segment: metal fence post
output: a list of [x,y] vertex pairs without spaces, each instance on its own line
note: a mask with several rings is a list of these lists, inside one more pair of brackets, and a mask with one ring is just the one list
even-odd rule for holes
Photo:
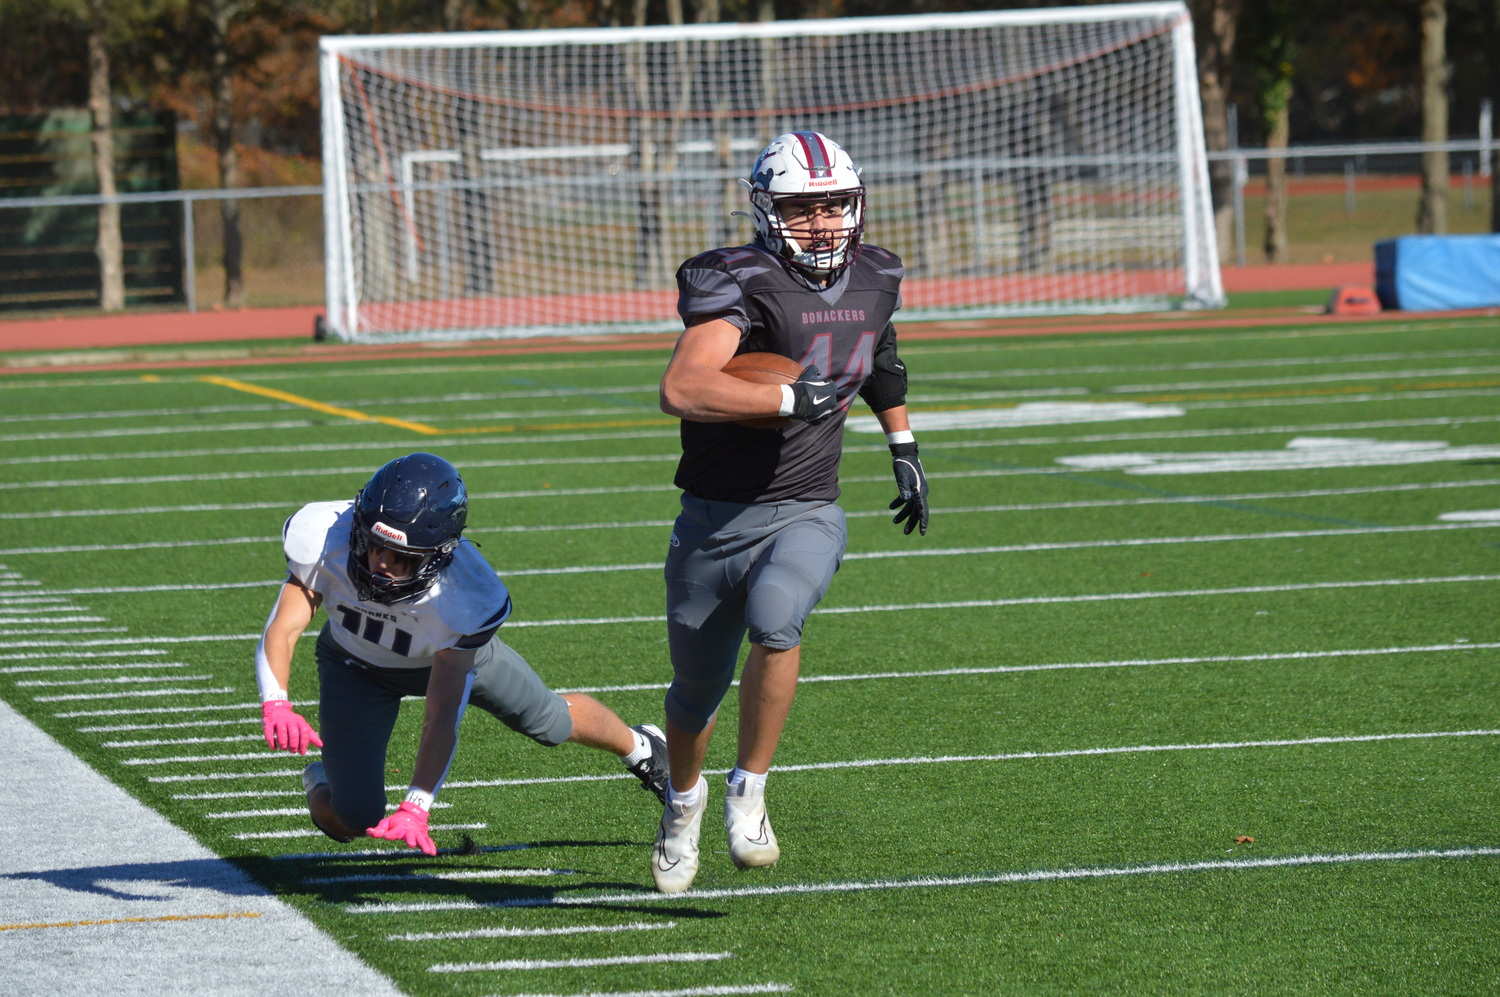
[[[1242,267],[1246,265],[1246,238],[1244,212],[1244,188],[1248,181],[1248,169],[1247,162],[1242,156],[1235,156],[1231,162],[1232,211],[1237,265]],[[1231,102],[1226,105],[1227,144],[1231,152],[1239,149],[1238,131],[1237,104]]]
[[1493,102],[1487,98],[1482,101],[1479,124],[1479,173],[1480,177],[1487,179],[1491,176],[1491,158],[1494,150],[1493,121]]
[[196,279],[194,223],[194,199],[186,196],[182,199],[183,231],[183,285],[187,311],[191,313],[196,311]]

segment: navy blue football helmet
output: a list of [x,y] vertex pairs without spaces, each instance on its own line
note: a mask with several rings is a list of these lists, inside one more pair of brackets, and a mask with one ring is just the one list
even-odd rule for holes
[[[354,501],[348,570],[361,600],[390,604],[415,598],[431,587],[441,570],[450,562],[466,525],[468,498],[466,488],[456,469],[447,461],[432,454],[419,452],[390,461],[374,473]],[[407,577],[395,579],[370,571],[368,554],[373,545],[416,559],[416,569]]]

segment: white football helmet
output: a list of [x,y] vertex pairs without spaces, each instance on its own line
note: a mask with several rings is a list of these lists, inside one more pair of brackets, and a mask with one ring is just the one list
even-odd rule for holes
[[[750,179],[740,181],[747,186],[758,242],[793,266],[823,281],[852,264],[860,252],[864,221],[865,190],[848,152],[823,134],[810,131],[788,132],[774,139],[757,158]],[[788,227],[781,211],[786,205],[831,201],[842,203],[842,226],[833,232],[833,245],[819,248],[801,246]]]

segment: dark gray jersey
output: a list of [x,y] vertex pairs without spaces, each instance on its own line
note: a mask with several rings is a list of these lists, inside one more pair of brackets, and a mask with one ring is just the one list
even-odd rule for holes
[[857,259],[830,287],[817,291],[787,272],[777,257],[754,245],[713,250],[688,260],[678,269],[679,311],[687,327],[715,318],[727,320],[742,331],[736,353],[773,352],[816,367],[835,382],[842,407],[835,415],[815,425],[798,422],[777,430],[751,429],[732,423],[704,423],[685,420],[681,423],[682,456],[674,483],[685,491],[701,498],[732,502],[831,501],[839,497],[838,471],[847,408],[870,374],[877,348],[894,351],[893,313],[900,307],[899,286],[904,271],[899,257],[879,247],[865,246]]

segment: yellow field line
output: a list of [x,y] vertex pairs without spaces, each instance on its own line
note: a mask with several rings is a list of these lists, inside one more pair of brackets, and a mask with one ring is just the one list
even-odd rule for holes
[[333,406],[294,394],[215,375],[199,376],[201,381],[226,387],[235,390],[286,402],[316,411],[358,421],[374,422],[408,430],[425,435],[439,435],[445,432],[429,425],[370,414],[356,410]]
[[625,420],[577,422],[522,426],[510,425],[454,428],[444,429],[426,424],[370,414],[356,410],[331,405],[291,393],[214,375],[203,375],[198,380],[240,391],[286,402],[316,411],[353,420],[374,422],[405,429],[424,435],[469,435],[483,433],[511,433],[521,431],[573,431],[587,429],[623,428],[669,424],[677,421],[661,417]]
[[258,912],[228,913],[189,915],[170,915],[154,917],[134,917],[117,919],[74,921],[47,923],[25,923],[0,925],[0,931],[28,929],[92,926],[131,923],[148,923],[201,920],[221,920],[233,918],[253,918],[261,916]]

